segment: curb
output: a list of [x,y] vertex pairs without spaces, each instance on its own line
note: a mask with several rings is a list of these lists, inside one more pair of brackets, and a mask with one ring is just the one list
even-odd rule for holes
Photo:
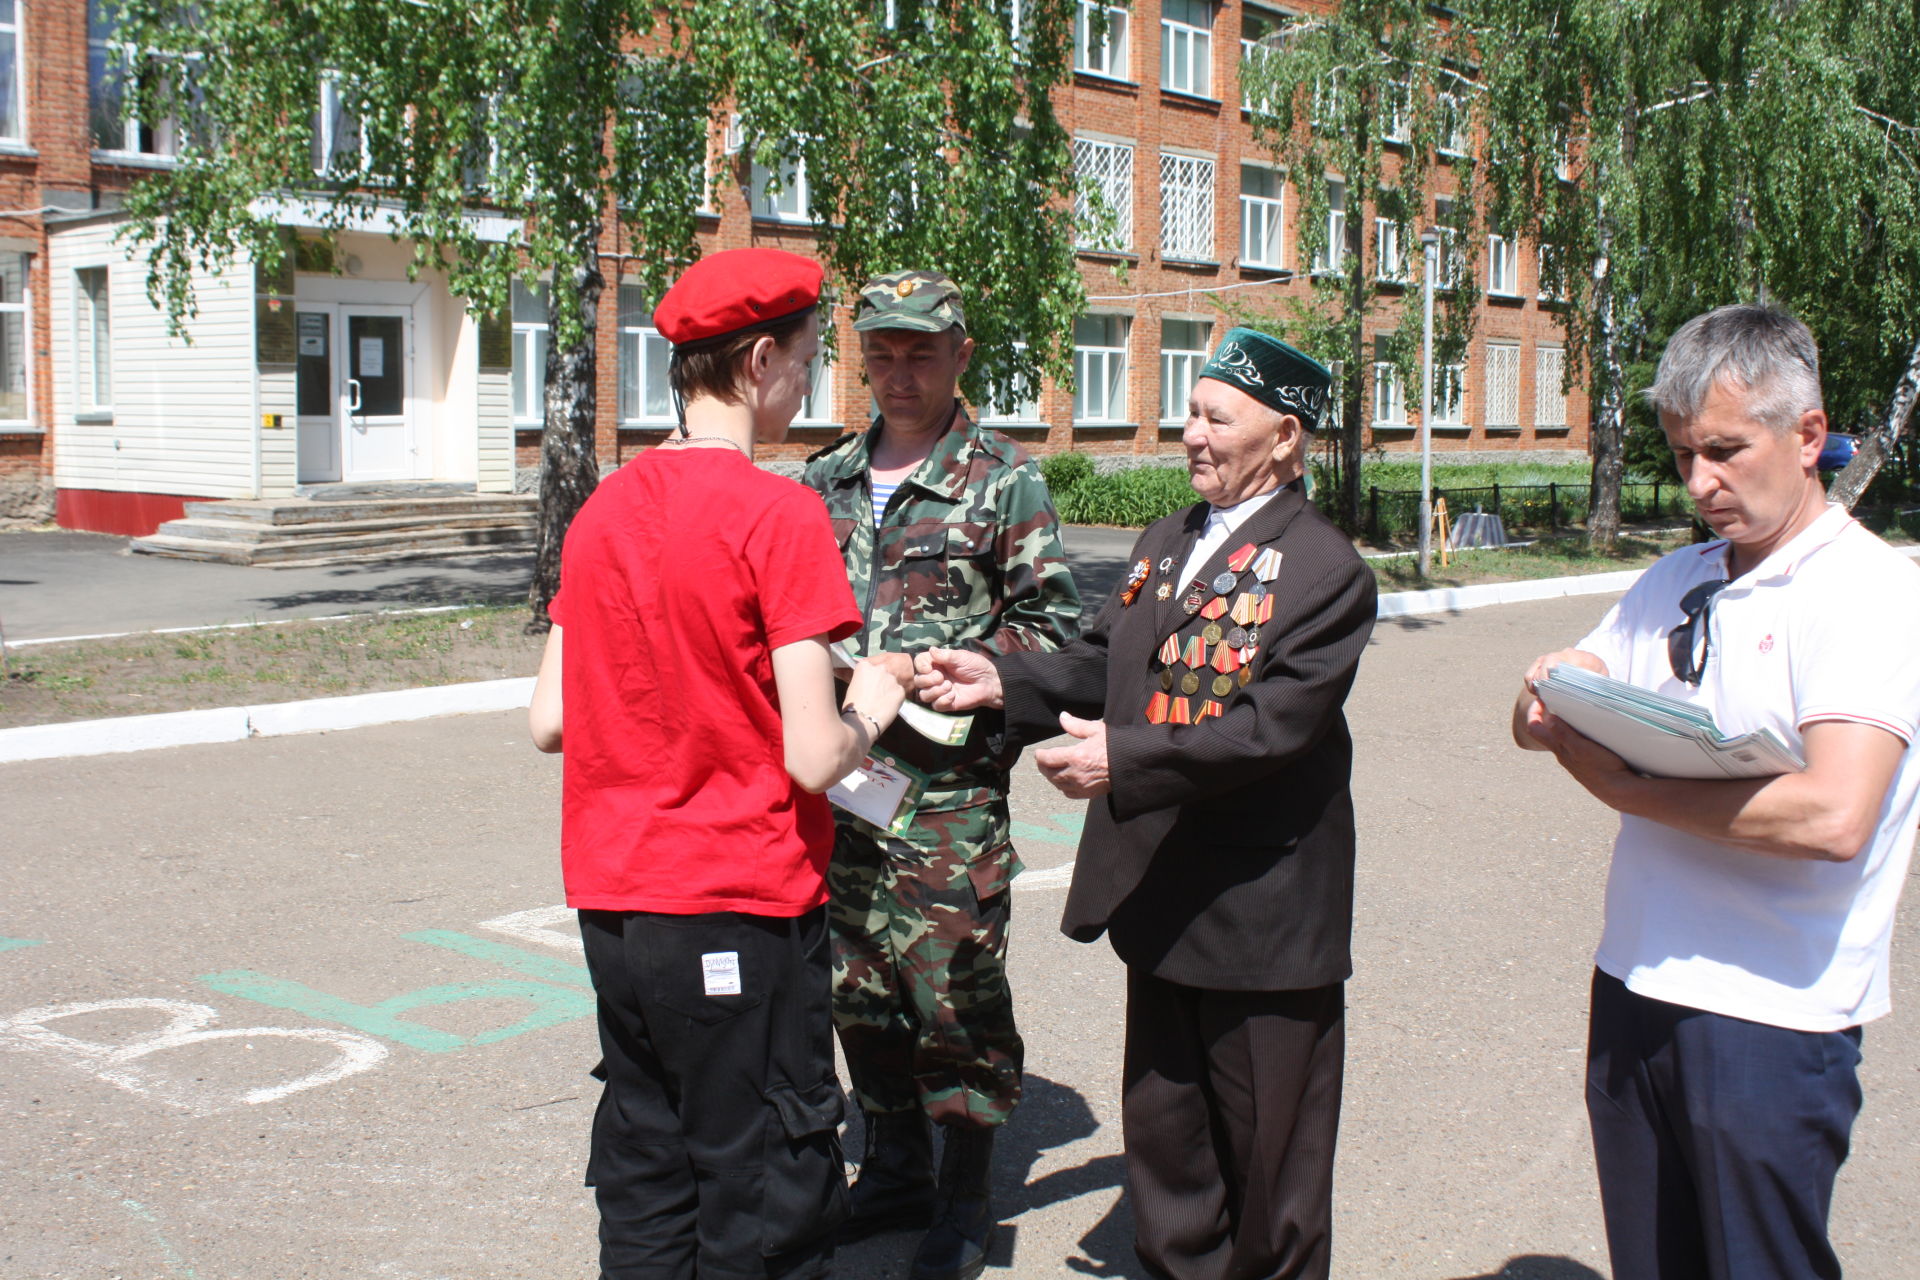
[[[0,730],[0,763],[95,755],[348,729],[450,715],[521,709],[529,705],[535,678],[516,678],[272,704],[124,717]],[[1382,619],[1455,612],[1487,606],[1626,591],[1643,571],[1631,571],[1386,594],[1378,598],[1376,617]],[[1920,546],[1894,548],[1910,558],[1920,559]]]

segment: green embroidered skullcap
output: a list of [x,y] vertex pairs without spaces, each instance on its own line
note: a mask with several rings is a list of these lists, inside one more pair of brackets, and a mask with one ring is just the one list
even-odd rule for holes
[[877,276],[862,287],[856,308],[853,328],[860,332],[886,329],[939,332],[955,327],[965,329],[965,320],[960,291],[951,279],[940,272],[928,270],[905,270]]
[[1278,412],[1297,416],[1307,431],[1315,431],[1329,403],[1332,375],[1326,367],[1288,344],[1244,325],[1231,329],[1197,377],[1212,378],[1231,385]]

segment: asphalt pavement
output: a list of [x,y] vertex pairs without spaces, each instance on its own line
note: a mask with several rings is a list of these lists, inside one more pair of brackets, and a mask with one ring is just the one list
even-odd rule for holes
[[[580,1183],[595,1089],[592,1004],[561,898],[557,851],[559,762],[531,750],[520,714],[502,712],[309,736],[0,766],[0,1277],[246,1280],[261,1276],[463,1280],[592,1276],[594,1211]],[[1363,1280],[1595,1280],[1607,1272],[1582,1103],[1583,1014],[1613,821],[1550,763],[1506,742],[1505,716],[1521,666],[1590,626],[1608,601],[1588,597],[1381,622],[1352,698],[1361,850],[1345,1105],[1336,1188],[1335,1275]],[[1145,1277],[1131,1253],[1119,1131],[1122,971],[1104,944],[1075,945],[1056,931],[1079,814],[1022,762],[1014,790],[1016,837],[1030,869],[1016,883],[1011,965],[1027,1051],[1027,1096],[1001,1140],[995,1190],[1005,1226],[990,1275]],[[1910,908],[1895,938],[1895,1014],[1866,1030],[1865,1107],[1839,1188],[1833,1228],[1852,1280],[1904,1280],[1920,1273],[1920,1056]],[[850,1280],[902,1280],[912,1241],[895,1234],[843,1250],[837,1274]]]
[[[229,565],[131,554],[125,537],[64,531],[0,531],[0,628],[8,642],[447,605],[508,604],[525,601],[532,574],[532,552],[526,549],[453,558],[283,569]],[[1137,533],[1129,530],[1068,528],[1064,539],[1092,609],[1102,601]]]

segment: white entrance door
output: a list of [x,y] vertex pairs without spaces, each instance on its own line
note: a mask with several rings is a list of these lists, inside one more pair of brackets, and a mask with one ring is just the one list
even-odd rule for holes
[[342,304],[339,308],[342,359],[337,362],[343,377],[341,392],[343,412],[343,478],[348,481],[415,478],[415,443],[411,420],[412,344],[410,308]]
[[297,381],[298,479],[303,483],[417,478],[417,451],[412,412],[412,323],[411,308],[341,303],[301,304],[296,313],[298,345]]

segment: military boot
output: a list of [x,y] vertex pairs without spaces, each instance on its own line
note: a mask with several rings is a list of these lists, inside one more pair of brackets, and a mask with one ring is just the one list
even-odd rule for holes
[[947,1126],[938,1184],[938,1204],[934,1222],[922,1242],[911,1269],[911,1280],[973,1280],[984,1270],[997,1221],[990,1203],[991,1161],[995,1127]]
[[930,1123],[923,1112],[918,1111],[866,1114],[865,1154],[850,1193],[851,1211],[839,1234],[842,1241],[858,1240],[890,1228],[923,1228],[931,1221],[936,1200]]

